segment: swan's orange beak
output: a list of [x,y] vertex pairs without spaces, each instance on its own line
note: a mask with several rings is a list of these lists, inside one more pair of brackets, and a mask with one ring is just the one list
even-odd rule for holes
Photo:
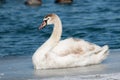
[[39,29],[41,30],[42,29],[47,25],[47,21],[45,19],[40,26]]

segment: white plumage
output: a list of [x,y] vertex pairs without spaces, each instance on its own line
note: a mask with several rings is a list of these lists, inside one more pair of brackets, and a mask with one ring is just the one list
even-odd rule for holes
[[101,47],[95,44],[87,42],[87,41],[80,39],[74,38],[70,38],[63,40],[60,41],[61,36],[62,32],[62,26],[60,18],[55,14],[50,14],[45,17],[41,26],[40,25],[40,29],[41,29],[47,25],[50,24],[54,24],[54,27],[53,32],[49,39],[39,48],[37,49],[32,58],[34,67],[36,69],[41,69],[58,68],[75,67],[80,66],[84,66],[88,65],[101,63],[106,57],[108,54],[109,50],[107,45]]

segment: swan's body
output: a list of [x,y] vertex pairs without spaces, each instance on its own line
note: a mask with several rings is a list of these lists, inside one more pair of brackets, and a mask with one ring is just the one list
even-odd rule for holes
[[39,48],[37,50],[34,54],[32,58],[34,67],[36,69],[40,69],[57,68],[73,67],[80,66],[84,66],[88,65],[101,63],[106,57],[108,54],[108,47],[107,45],[102,47],[96,45],[80,39],[70,38],[63,40],[60,41],[61,36],[62,32],[62,26],[61,21],[57,15],[55,14],[50,14],[45,17],[43,22],[40,28],[40,29],[47,25],[48,24],[54,24],[54,27],[53,32],[49,39]]

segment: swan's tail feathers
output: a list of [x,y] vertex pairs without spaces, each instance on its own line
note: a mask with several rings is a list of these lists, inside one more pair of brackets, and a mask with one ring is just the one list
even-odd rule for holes
[[108,55],[109,51],[109,49],[108,45],[106,45],[102,47],[102,51],[103,55]]
[[106,60],[106,58],[109,53],[109,49],[108,45],[106,45],[102,47],[100,52],[97,54],[100,61],[100,62],[104,60],[105,58]]

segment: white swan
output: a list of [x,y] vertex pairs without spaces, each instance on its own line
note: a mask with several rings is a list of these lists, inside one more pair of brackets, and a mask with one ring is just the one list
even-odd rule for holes
[[50,24],[54,24],[54,28],[52,34],[48,40],[39,48],[36,51],[32,57],[33,64],[35,69],[41,69],[58,68],[75,67],[80,66],[84,66],[88,65],[101,63],[106,57],[108,54],[109,50],[107,45],[102,47],[99,46],[95,44],[91,43],[88,42],[80,39],[70,38],[63,40],[60,41],[61,36],[62,32],[62,26],[60,18],[55,14],[50,14],[46,16],[45,17],[42,24],[41,23],[40,29],[44,28],[45,26]]

